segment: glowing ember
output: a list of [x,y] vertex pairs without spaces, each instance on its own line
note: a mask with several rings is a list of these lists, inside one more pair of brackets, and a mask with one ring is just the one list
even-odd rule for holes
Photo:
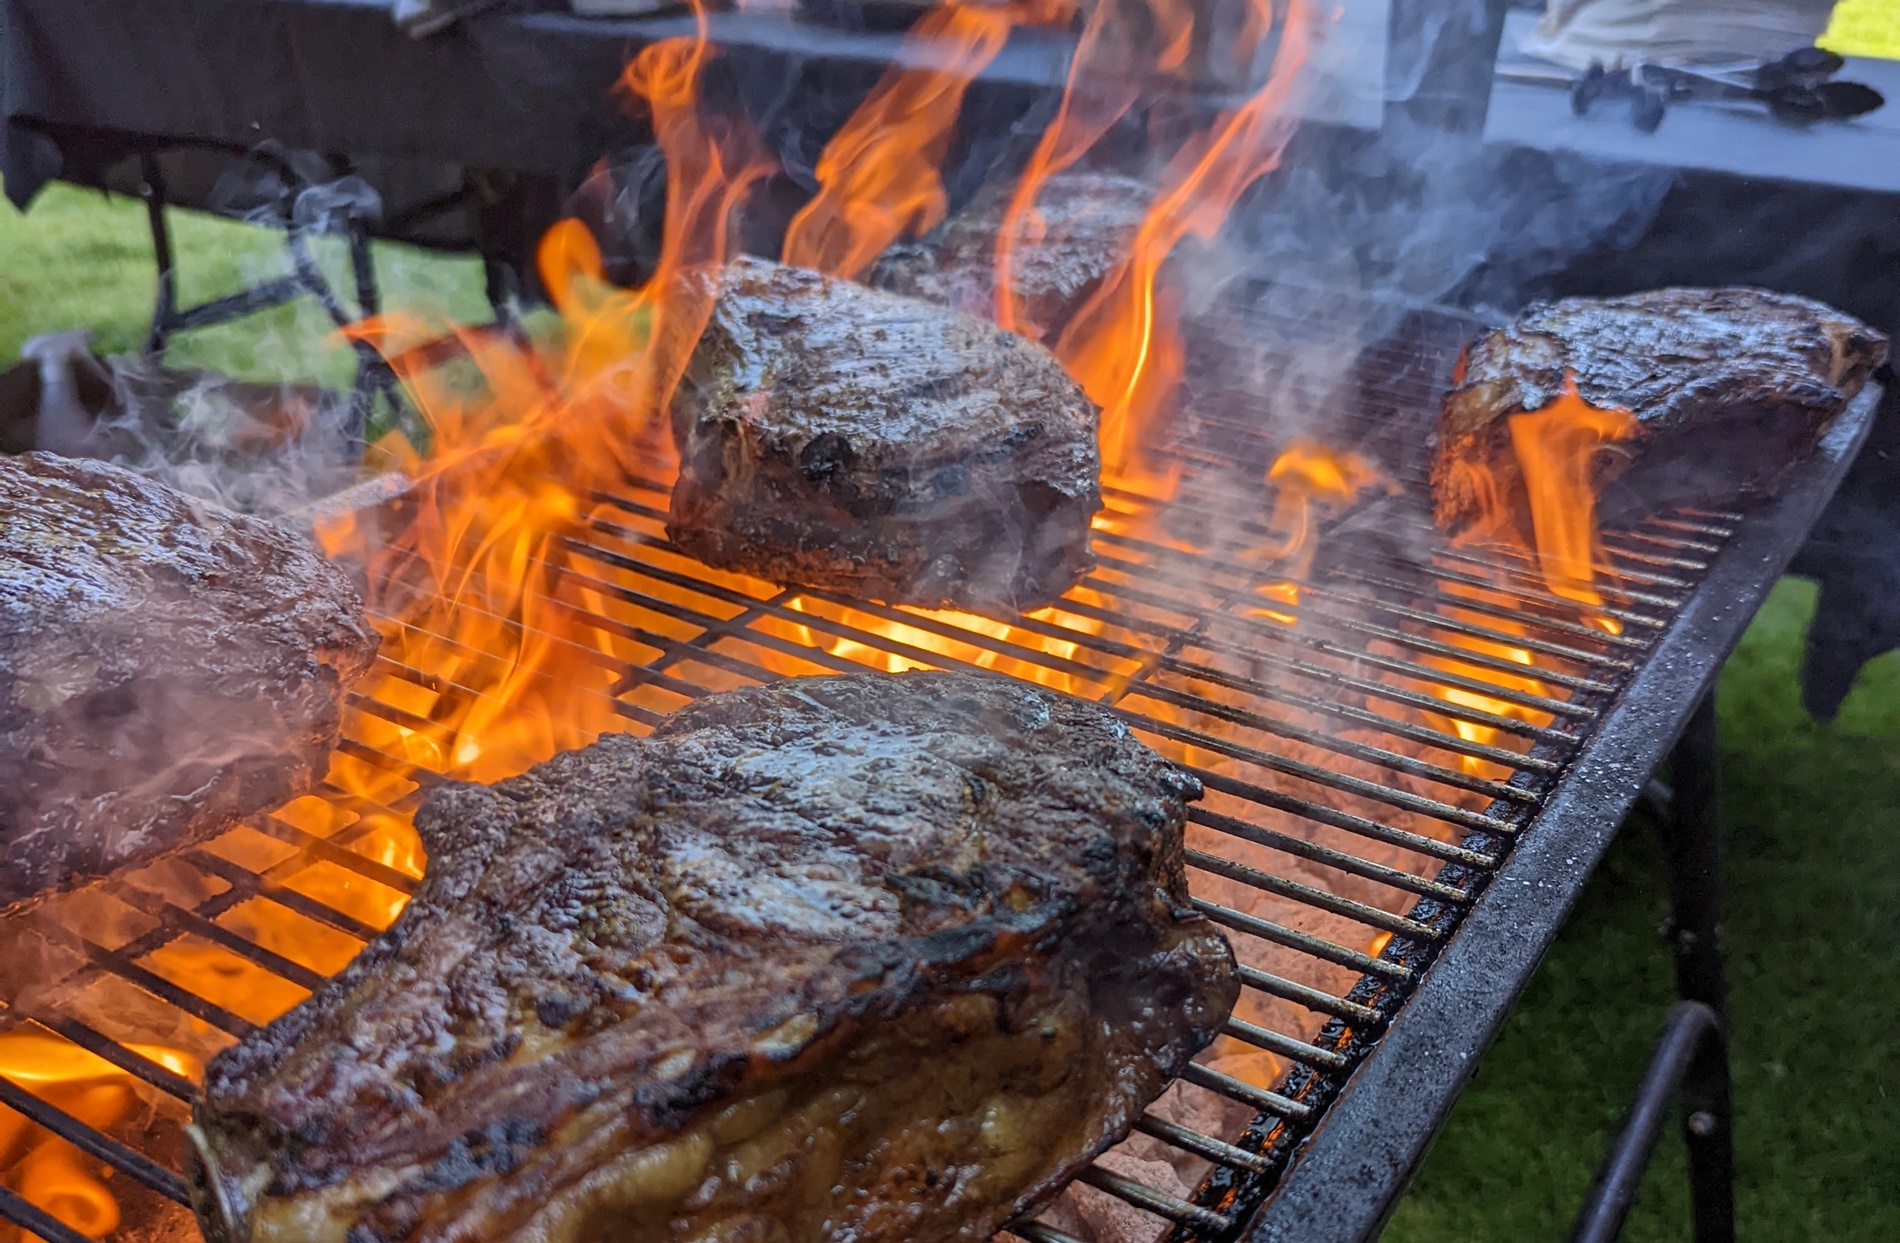
[[[1523,675],[1438,656],[1425,656],[1423,663],[1447,673],[1528,696],[1552,698],[1550,688],[1533,674],[1537,667],[1533,653],[1526,648],[1478,636],[1449,631],[1441,636],[1448,644],[1478,654],[1525,667]],[[1454,708],[1463,708],[1490,716],[1522,721],[1542,729],[1554,720],[1550,713],[1457,686],[1434,685],[1430,692]],[[1467,742],[1497,747],[1507,741],[1498,727],[1449,714],[1436,722]],[[1518,623],[1453,609],[1447,611],[1449,619],[1522,634],[1525,628]],[[1502,780],[1510,775],[1508,770],[1481,757],[1459,756],[1460,768],[1473,775]]]
[[[40,1131],[18,1114],[0,1112],[0,1169],[23,1196],[71,1228],[91,1238],[104,1237],[120,1223],[120,1205],[102,1180],[110,1174],[106,1167],[67,1142]],[[30,1031],[0,1032],[0,1075],[96,1130],[104,1130],[122,1122],[140,1101],[137,1079],[113,1064],[63,1039]],[[202,1077],[202,1066],[189,1054],[157,1046],[129,1043],[129,1050],[194,1083]]]

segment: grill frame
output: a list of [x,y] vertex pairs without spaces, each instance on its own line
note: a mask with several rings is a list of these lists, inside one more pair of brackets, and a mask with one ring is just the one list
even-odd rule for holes
[[[1502,867],[1466,902],[1444,903],[1474,879],[1459,863],[1469,849],[1447,844],[1435,851],[1445,868],[1402,885],[1434,904],[1431,915],[1387,915],[1386,929],[1400,933],[1424,918],[1441,937],[1389,945],[1348,994],[1314,994],[1308,1009],[1335,1017],[1309,1044],[1279,1033],[1228,1025],[1236,1038],[1290,1055],[1295,1072],[1271,1091],[1221,1080],[1202,1068],[1189,1078],[1297,1124],[1279,1132],[1266,1152],[1248,1151],[1249,1138],[1199,1137],[1248,1185],[1205,1183],[1189,1204],[1098,1167],[1083,1181],[1167,1220],[1202,1225],[1201,1234],[1176,1230],[1176,1239],[1359,1239],[1377,1231],[1469,1073],[1471,1059],[1491,1038],[1642,784],[1844,473],[1867,430],[1878,394],[1870,388],[1836,423],[1814,457],[1799,467],[1780,496],[1736,524],[1729,540],[1638,654],[1632,680],[1606,705],[1588,677],[1572,679],[1591,703],[1576,710],[1585,727],[1567,772],[1550,742],[1519,758],[1508,795],[1523,781],[1551,782],[1535,815],[1525,820],[1522,796],[1454,816],[1490,847],[1507,850]],[[120,949],[85,948],[96,964],[235,1034],[242,1020],[137,966],[135,957],[183,932],[224,944],[292,982],[313,983],[312,975],[211,922],[219,913],[260,895],[299,911],[298,894],[276,886],[271,874],[215,861],[207,869],[233,888],[182,913],[160,910],[162,928]],[[184,1185],[146,1157],[7,1083],[6,1102],[90,1153],[158,1196],[184,1203]],[[184,1082],[75,1020],[53,1020],[0,1003],[0,1024],[35,1020],[124,1068],[174,1099],[187,1098]],[[269,816],[262,831],[300,848],[295,860],[343,863],[356,875],[408,893],[409,878],[350,850],[353,829],[323,840]],[[780,591],[677,646],[687,661],[798,595],[822,599],[822,593]],[[14,1193],[0,1187],[0,1218],[59,1243],[79,1238]],[[667,682],[674,655],[627,669],[630,684]],[[1031,1222],[1016,1232],[1033,1243],[1063,1243],[1067,1235]],[[1462,1031],[1453,1014],[1460,1004],[1479,1021]],[[1565,845],[1572,832],[1589,845],[1586,860]],[[1527,941],[1516,925],[1534,916],[1536,935]],[[1358,572],[1357,583],[1377,590],[1379,577]],[[1525,822],[1502,833],[1483,830],[1507,820]],[[1438,1056],[1449,1049],[1463,1053],[1447,1067]],[[1483,974],[1493,960],[1503,960],[1502,975]],[[650,710],[622,704],[632,720]],[[1338,589],[1321,578],[1314,593]],[[1547,617],[1539,641],[1552,641]]]
[[1525,830],[1361,1063],[1357,1066],[1241,1234],[1247,1243],[1356,1243],[1378,1237],[1489,1044],[1552,942],[1652,772],[1666,756],[1761,605],[1837,489],[1870,431],[1882,391],[1871,383],[1829,428],[1814,453],[1793,470],[1777,496],[1747,514]]

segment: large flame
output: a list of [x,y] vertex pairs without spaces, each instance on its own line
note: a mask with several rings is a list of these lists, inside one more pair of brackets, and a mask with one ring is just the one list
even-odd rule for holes
[[1509,418],[1509,432],[1530,507],[1536,549],[1542,578],[1553,594],[1592,607],[1602,605],[1602,596],[1594,589],[1598,548],[1592,459],[1604,445],[1632,438],[1641,426],[1629,409],[1593,407],[1578,394],[1573,376],[1567,375],[1562,395],[1540,411],[1515,414]]
[[[1579,396],[1573,375],[1567,372],[1561,393],[1540,410],[1512,414],[1506,420],[1511,458],[1505,470],[1477,457],[1459,463],[1478,500],[1476,515],[1458,542],[1501,544],[1534,554],[1542,582],[1552,594],[1590,608],[1602,606],[1602,596],[1595,590],[1596,568],[1601,559],[1596,519],[1597,457],[1606,446],[1631,439],[1640,432],[1640,422],[1624,407],[1595,407]],[[1517,514],[1520,503],[1529,511],[1532,548],[1525,548]],[[1613,619],[1594,615],[1589,620],[1612,634],[1621,630]]]
[[[1609,634],[1621,634],[1621,623],[1601,610],[1605,601],[1596,586],[1600,551],[1596,518],[1596,455],[1607,445],[1634,437],[1641,427],[1629,409],[1593,407],[1578,394],[1573,375],[1566,374],[1563,391],[1543,409],[1508,416],[1507,426],[1515,472],[1501,472],[1485,461],[1464,462],[1480,503],[1480,513],[1461,541],[1502,544],[1533,556],[1539,578],[1552,596],[1584,606],[1583,620]],[[1445,641],[1465,650],[1525,668],[1522,675],[1433,655],[1425,663],[1451,674],[1526,695],[1549,699],[1552,689],[1535,675],[1539,663],[1528,647],[1451,630]],[[1553,721],[1550,713],[1464,688],[1435,686],[1432,693],[1454,707],[1544,727]],[[1526,629],[1515,621],[1449,606],[1441,611],[1452,622],[1522,635]],[[1453,714],[1440,720],[1468,742],[1496,746],[1502,733],[1497,727]],[[1448,581],[1440,585],[1447,594],[1517,608],[1523,602],[1502,583],[1495,592]],[[1496,765],[1468,755],[1460,763],[1474,775],[1501,776]],[[1529,510],[1532,548],[1524,549],[1516,514],[1520,501]]]
[[1001,327],[1040,339],[1053,325],[1031,324],[1022,316],[1013,273],[1019,244],[1037,244],[1046,233],[1035,206],[1049,179],[1078,162],[1139,99],[1151,67],[1177,67],[1192,37],[1192,10],[1181,0],[1153,0],[1151,7],[1168,39],[1156,53],[1132,25],[1136,9],[1132,4],[1104,2],[1094,5],[1072,57],[1056,116],[1042,134],[1013,190],[995,244],[994,319]]
[[[563,590],[564,545],[592,516],[590,495],[667,459],[660,417],[704,324],[717,286],[707,273],[725,259],[731,210],[767,166],[752,157],[744,136],[697,111],[697,83],[709,50],[701,37],[666,41],[645,48],[627,68],[625,86],[648,106],[669,167],[665,237],[658,269],[642,290],[619,290],[602,281],[600,253],[583,226],[567,220],[549,232],[539,251],[542,280],[562,320],[558,334],[527,347],[504,338],[469,336],[464,343],[480,380],[471,391],[463,374],[414,366],[401,377],[432,432],[426,456],[399,444],[388,447],[415,478],[415,516],[385,547],[366,546],[349,518],[323,532],[331,552],[369,553],[377,606],[389,617],[385,652],[429,681],[387,674],[370,696],[403,711],[409,722],[365,718],[365,741],[410,764],[481,781],[510,775],[563,749],[584,745],[615,721],[607,688],[632,655],[625,645],[574,618],[576,607],[599,606],[585,591]],[[379,349],[399,361],[416,327],[383,320],[366,331]]]
[[925,68],[893,68],[826,146],[815,169],[821,190],[792,220],[784,240],[782,259],[788,263],[848,278],[858,277],[895,239],[918,236],[944,219],[948,203],[939,171],[969,83],[1001,51],[1013,23],[1009,11],[954,2],[932,10],[916,23],[906,42],[931,62]]
[[[1157,415],[1165,409],[1179,381],[1184,357],[1176,315],[1176,296],[1161,283],[1163,264],[1189,234],[1207,241],[1215,236],[1245,189],[1276,166],[1295,125],[1295,85],[1313,39],[1315,25],[1304,0],[1287,0],[1279,25],[1279,40],[1266,84],[1239,107],[1221,116],[1209,132],[1186,144],[1170,164],[1164,182],[1125,259],[1064,328],[1054,348],[1064,364],[1102,408],[1102,457],[1105,467],[1126,472],[1135,468]],[[1247,0],[1243,24],[1236,40],[1238,61],[1245,64],[1275,25],[1272,0]]]

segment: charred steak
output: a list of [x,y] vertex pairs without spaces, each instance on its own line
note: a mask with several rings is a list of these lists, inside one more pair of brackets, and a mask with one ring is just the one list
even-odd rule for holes
[[[1060,330],[1128,252],[1153,196],[1151,188],[1135,179],[1111,173],[1070,171],[1051,176],[1039,195],[1034,220],[1019,223],[1011,253],[1013,286],[1021,314],[1043,340]],[[893,246],[876,263],[866,279],[880,287],[983,317],[992,315],[996,275],[996,242],[1003,230],[1014,185],[1007,182],[994,183],[930,237]]]
[[478,1243],[483,1240],[980,1243],[1126,1134],[1144,1108],[1216,1033],[1239,988],[1228,944],[1189,907],[1182,862],[1184,805],[1200,788],[1101,709],[997,677],[919,673],[806,678],[709,697],[678,711],[645,739],[614,735],[493,787],[451,786],[431,796],[416,819],[430,854],[427,877],[401,919],[326,988],[212,1062],[192,1130],[199,1213],[211,1243]]
[[1671,288],[1615,299],[1569,299],[1531,308],[1508,327],[1493,331],[1471,344],[1443,408],[1433,479],[1438,525],[1456,535],[1485,515],[1487,489],[1520,490],[1508,429],[1509,415],[1542,409],[1560,394],[1571,375],[1582,398],[1593,406],[1625,408],[1641,426],[1637,436],[1598,456],[1596,482],[1618,488],[1603,499],[1606,516],[1668,503],[1722,503],[1772,493],[1784,471],[1805,455],[1887,355],[1884,335],[1815,301],[1746,288]]
[[321,777],[338,734],[342,688],[369,665],[378,645],[351,581],[304,538],[285,528],[195,500],[116,466],[35,453],[0,459],[0,907],[153,858],[305,792]]
[[926,606],[1027,610],[1052,602],[1091,568],[1090,523],[1100,504],[1096,409],[1046,350],[973,317],[767,260],[742,259],[724,270],[717,301],[673,408],[673,430],[682,458],[667,532],[678,546],[711,566],[869,599]]

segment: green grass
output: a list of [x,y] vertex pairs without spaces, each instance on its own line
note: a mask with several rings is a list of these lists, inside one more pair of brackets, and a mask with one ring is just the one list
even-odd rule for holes
[[[1795,674],[1813,590],[1793,580],[1779,585],[1724,673],[1721,685],[1728,864],[1727,921],[1735,1028],[1741,1237],[1754,1243],[1900,1239],[1900,895],[1900,656],[1871,665],[1834,726],[1815,727],[1798,707]],[[1667,906],[1654,829],[1638,819],[1627,826],[1459,1106],[1386,1236],[1393,1243],[1506,1243],[1561,1237],[1643,1070],[1671,994],[1668,958],[1654,931]],[[0,363],[33,333],[90,326],[105,351],[135,348],[148,320],[154,281],[140,206],[55,187],[25,217],[0,204]],[[174,358],[259,377],[336,378],[349,370],[319,315],[305,308],[182,339]],[[276,235],[177,212],[175,235],[189,299],[229,292],[241,278],[281,269]],[[386,245],[378,250],[378,267],[393,304],[481,316],[477,265]],[[1666,1136],[1626,1237],[1634,1243],[1687,1238],[1682,1151]]]

